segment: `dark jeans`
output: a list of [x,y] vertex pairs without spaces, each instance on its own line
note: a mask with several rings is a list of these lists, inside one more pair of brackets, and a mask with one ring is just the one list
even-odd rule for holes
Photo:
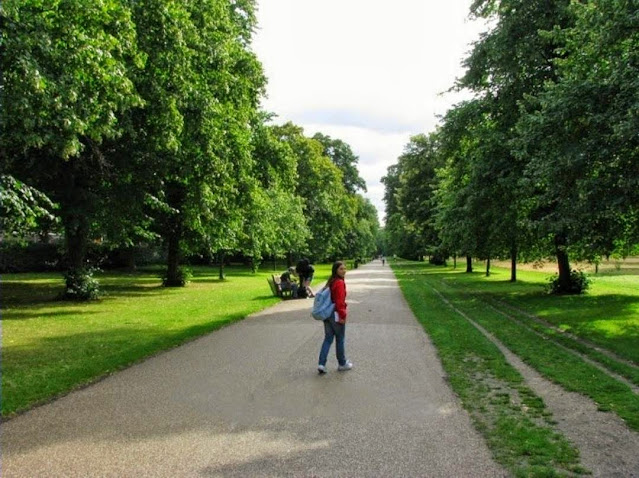
[[297,298],[298,296],[298,286],[297,284],[293,282],[289,283],[282,282],[281,285],[282,291],[286,291],[290,290],[292,293],[292,298]]
[[346,361],[345,354],[345,324],[342,324],[335,322],[334,317],[323,321],[325,334],[325,338],[320,351],[319,364],[325,366],[327,361],[328,354],[334,338],[336,338],[336,354],[339,365],[345,365]]

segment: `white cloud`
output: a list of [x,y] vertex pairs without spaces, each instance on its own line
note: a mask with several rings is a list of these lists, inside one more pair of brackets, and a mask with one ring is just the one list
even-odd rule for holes
[[429,2],[422,0],[396,0],[392,3],[361,0],[262,0],[258,6],[258,30],[253,46],[264,67],[269,80],[264,108],[279,115],[279,121],[291,121],[305,128],[306,133],[311,135],[318,131],[348,143],[360,159],[359,168],[369,190],[367,195],[378,209],[383,219],[383,189],[379,183],[388,166],[395,163],[411,135],[432,131],[437,122],[436,115],[444,113],[455,100],[454,95],[438,96],[453,85],[456,77],[462,75],[461,62],[482,27],[467,20],[471,0],[448,0],[444,2]]

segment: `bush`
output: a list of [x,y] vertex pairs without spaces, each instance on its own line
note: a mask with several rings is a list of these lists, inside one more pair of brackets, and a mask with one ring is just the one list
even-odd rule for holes
[[66,285],[66,289],[63,295],[63,299],[81,301],[94,300],[98,299],[101,294],[98,281],[93,276],[95,269],[91,268],[82,268],[78,269],[71,269],[64,273],[64,277]]
[[564,286],[560,283],[558,274],[553,275],[549,280],[548,289],[548,293],[553,294],[582,294],[587,290],[590,284],[590,280],[583,271],[572,270],[570,274],[570,281],[568,287]]
[[446,259],[444,256],[438,253],[435,253],[435,254],[429,257],[429,263],[435,265],[441,266],[445,266],[447,264]]
[[163,285],[166,287],[180,287],[184,286],[189,282],[193,275],[191,269],[184,267],[180,267],[177,272],[177,276],[175,280],[169,280],[168,276],[166,271],[162,279]]

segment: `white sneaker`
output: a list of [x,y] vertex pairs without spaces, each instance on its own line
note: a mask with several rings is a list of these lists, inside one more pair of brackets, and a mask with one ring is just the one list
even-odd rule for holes
[[347,360],[345,364],[343,365],[339,365],[338,367],[338,371],[347,371],[352,369],[353,367],[353,363]]
[[323,365],[318,365],[318,372],[319,374],[323,374],[327,373],[327,370],[325,366]]

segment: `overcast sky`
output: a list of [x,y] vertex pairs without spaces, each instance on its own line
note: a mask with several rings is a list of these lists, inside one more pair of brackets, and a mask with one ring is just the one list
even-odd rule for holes
[[378,208],[380,223],[384,220],[383,186],[380,181],[390,165],[394,164],[412,135],[433,131],[439,115],[444,114],[451,105],[461,100],[462,96],[450,93],[442,95],[463,72],[461,64],[483,27],[467,18],[471,0],[395,0],[391,2],[378,2],[367,0],[258,0],[258,29],[252,46],[261,61],[268,79],[267,97],[262,103],[265,109],[279,116],[275,121],[279,124],[289,121],[303,127],[307,137],[319,132],[348,143],[359,158],[358,168],[367,185],[368,192],[364,194]]

